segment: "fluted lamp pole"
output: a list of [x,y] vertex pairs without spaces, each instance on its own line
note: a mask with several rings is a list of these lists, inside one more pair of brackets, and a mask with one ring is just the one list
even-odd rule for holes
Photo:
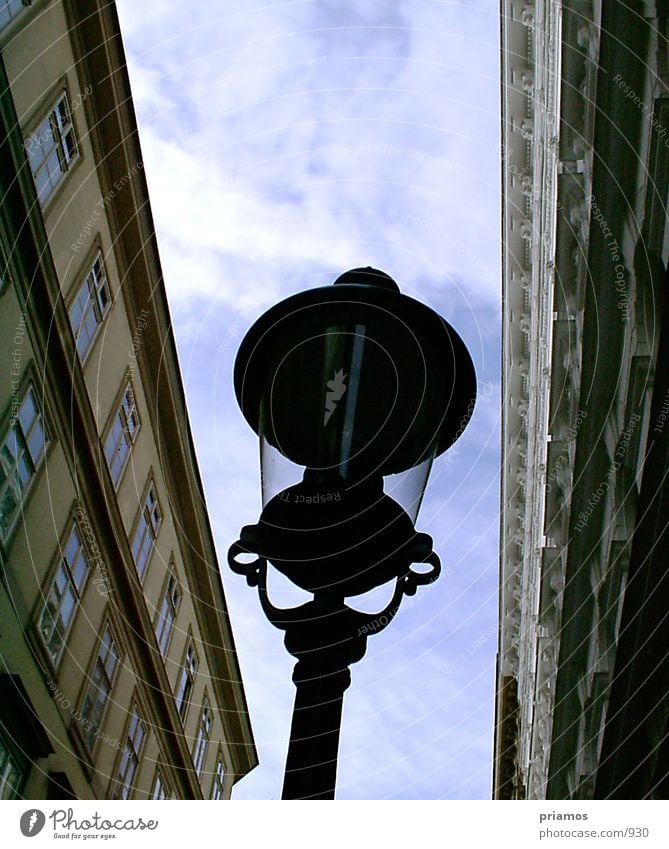
[[[476,393],[476,378],[470,355],[454,329],[432,309],[400,292],[392,277],[372,268],[360,268],[342,274],[333,285],[301,292],[274,306],[255,323],[244,338],[235,363],[235,391],[242,413],[260,439],[263,507],[258,524],[244,527],[227,555],[230,567],[258,589],[261,606],[270,622],[285,633],[285,647],[297,660],[293,675],[296,693],[282,799],[334,799],[343,695],[350,682],[350,665],[365,656],[367,636],[384,629],[398,612],[402,597],[437,579],[441,568],[430,537],[413,528],[433,460],[459,438],[472,414]],[[293,609],[276,608],[267,592],[268,563],[314,597]],[[345,601],[394,580],[391,602],[376,614],[358,612]],[[415,572],[412,564],[427,564]]]

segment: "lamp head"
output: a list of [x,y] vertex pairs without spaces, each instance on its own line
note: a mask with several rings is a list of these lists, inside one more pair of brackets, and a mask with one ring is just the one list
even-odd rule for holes
[[457,332],[433,310],[402,293],[393,278],[373,268],[357,268],[342,274],[333,285],[298,293],[273,307],[257,320],[242,341],[235,365],[235,390],[242,412],[261,441],[264,509],[257,530],[263,555],[297,584],[313,592],[335,583],[347,595],[361,593],[408,568],[408,551],[415,542],[414,523],[433,458],[446,450],[462,433],[473,411],[477,384],[471,358]]

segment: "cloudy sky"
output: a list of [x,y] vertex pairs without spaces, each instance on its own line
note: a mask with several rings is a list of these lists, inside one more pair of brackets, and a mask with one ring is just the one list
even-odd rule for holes
[[[273,303],[299,290],[329,283],[347,268],[371,265],[391,273],[406,293],[425,302],[453,323],[473,354],[479,380],[479,401],[471,425],[453,449],[436,461],[417,527],[433,535],[444,570],[439,581],[405,602],[391,627],[369,640],[367,656],[352,669],[353,682],[345,697],[337,796],[342,799],[473,799],[490,797],[497,602],[499,394],[498,0],[292,0],[214,0],[182,6],[158,0],[118,0],[145,164],[194,433],[261,762],[235,789],[236,799],[279,799],[294,691],[290,678],[293,661],[283,648],[282,635],[263,620],[256,593],[225,567],[225,553],[243,525],[256,522],[261,510],[257,440],[245,424],[234,400],[231,377],[235,353],[246,330]],[[271,586],[278,604],[294,604],[298,599],[274,576]],[[383,607],[382,591],[364,608]]]

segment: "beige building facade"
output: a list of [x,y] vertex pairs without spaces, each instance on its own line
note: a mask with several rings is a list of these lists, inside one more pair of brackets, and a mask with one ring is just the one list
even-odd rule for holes
[[1,798],[229,798],[234,783],[256,766],[257,756],[193,446],[155,238],[115,4],[72,0],[9,0],[0,11],[2,170],[0,317],[0,535],[0,787]]

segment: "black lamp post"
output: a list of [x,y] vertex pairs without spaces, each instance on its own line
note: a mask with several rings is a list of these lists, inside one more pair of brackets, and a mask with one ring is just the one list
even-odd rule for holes
[[[415,531],[414,525],[432,461],[461,435],[473,411],[477,386],[473,365],[463,342],[447,322],[428,307],[400,293],[397,284],[385,273],[369,268],[346,272],[331,285],[294,295],[269,310],[252,327],[241,344],[235,366],[235,391],[243,414],[261,441],[263,508],[258,524],[244,527],[228,553],[229,566],[257,588],[268,621],[285,632],[285,648],[298,659],[293,676],[297,688],[282,799],[333,799],[343,695],[350,682],[349,666],[365,655],[367,635],[381,630],[394,618],[403,597],[439,577],[440,563],[429,536]],[[314,595],[312,600],[294,609],[279,609],[270,602],[267,591],[267,561],[298,586]],[[374,616],[347,607],[345,600],[393,580],[396,584],[390,604]],[[428,564],[428,570],[413,571],[411,565]],[[254,563],[242,562],[248,554],[258,555]]]

